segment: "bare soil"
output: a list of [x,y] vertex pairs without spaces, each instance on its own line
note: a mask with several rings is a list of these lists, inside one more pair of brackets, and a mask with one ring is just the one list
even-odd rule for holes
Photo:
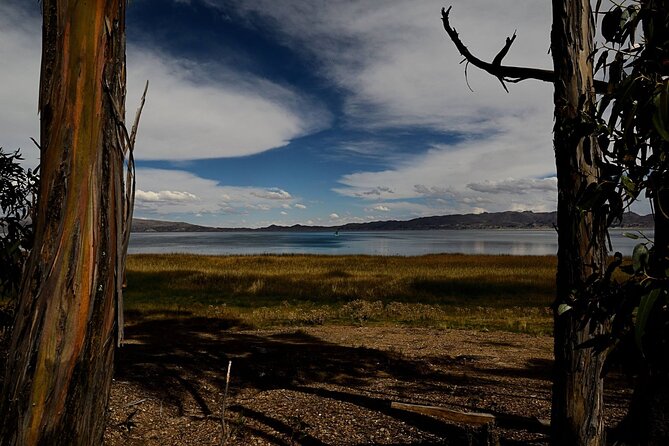
[[[550,419],[552,337],[510,333],[401,327],[333,326],[256,330],[240,327],[238,321],[202,318],[178,319],[136,319],[126,330],[128,341],[118,352],[105,441],[107,445],[403,445],[466,444],[468,430],[433,417],[391,409],[392,401],[441,406],[449,409]],[[612,426],[623,415],[631,392],[622,379],[612,379],[606,394],[607,423]],[[547,435],[523,424],[498,429],[502,444],[547,444]],[[224,398],[228,361],[232,361],[228,395]]]

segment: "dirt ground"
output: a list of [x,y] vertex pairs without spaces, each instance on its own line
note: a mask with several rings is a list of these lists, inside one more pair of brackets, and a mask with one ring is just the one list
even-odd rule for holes
[[[488,332],[391,327],[327,326],[265,330],[251,330],[217,318],[138,320],[127,328],[128,342],[118,353],[105,441],[107,445],[410,445],[463,444],[463,428],[426,416],[390,408],[391,401],[441,406],[449,409],[550,419],[550,371],[552,359],[552,338],[504,332]],[[498,430],[502,444],[522,445],[546,444],[546,435],[526,426],[507,425]],[[622,416],[631,392],[620,379],[606,391],[607,421],[610,426]],[[228,395],[224,398],[228,361],[232,361]]]

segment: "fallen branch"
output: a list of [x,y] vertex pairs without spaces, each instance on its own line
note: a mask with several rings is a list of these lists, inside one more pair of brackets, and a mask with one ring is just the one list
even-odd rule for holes
[[517,415],[497,413],[496,414],[477,412],[465,412],[448,409],[442,407],[404,403],[398,402],[391,402],[391,408],[433,416],[451,423],[465,424],[477,427],[492,424],[501,427],[515,429],[522,429],[535,432],[544,432],[550,430],[550,421],[532,417]]
[[457,411],[435,406],[431,406],[396,402],[391,402],[391,408],[417,413],[434,416],[453,423],[464,424],[476,426],[484,426],[495,422],[495,416],[487,413],[465,412]]
[[127,404],[126,405],[125,407],[129,407],[140,404],[148,400],[146,399],[148,398],[144,398],[137,400]]

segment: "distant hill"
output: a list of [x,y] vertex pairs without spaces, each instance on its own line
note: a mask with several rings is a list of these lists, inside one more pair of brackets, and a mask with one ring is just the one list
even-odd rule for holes
[[218,229],[181,222],[173,222],[157,220],[139,219],[133,219],[132,226],[132,232],[206,232],[217,231]]
[[[267,227],[255,229],[245,228],[219,228],[209,227],[180,222],[171,222],[156,220],[133,219],[132,232],[212,232],[257,231],[305,232],[336,231],[378,231],[411,230],[458,229],[540,229],[553,228],[556,223],[557,212],[524,212],[506,211],[506,212],[471,214],[459,214],[416,218],[411,220],[404,221],[392,220],[361,223],[351,223],[335,226],[307,226],[303,225],[283,226],[272,225]],[[632,228],[649,228],[653,227],[652,215],[641,216],[635,213],[626,213],[620,226]]]

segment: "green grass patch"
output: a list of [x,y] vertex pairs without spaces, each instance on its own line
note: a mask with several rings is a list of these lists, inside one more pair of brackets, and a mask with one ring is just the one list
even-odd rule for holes
[[518,256],[433,255],[415,257],[280,255],[232,256],[170,255],[133,255],[128,258],[127,273],[126,308],[130,316],[137,314],[147,317],[203,315],[238,320],[240,325],[262,327],[279,325],[352,324],[395,324],[482,329],[499,329],[536,333],[551,333],[552,319],[547,307],[553,301],[556,261],[554,257]]

